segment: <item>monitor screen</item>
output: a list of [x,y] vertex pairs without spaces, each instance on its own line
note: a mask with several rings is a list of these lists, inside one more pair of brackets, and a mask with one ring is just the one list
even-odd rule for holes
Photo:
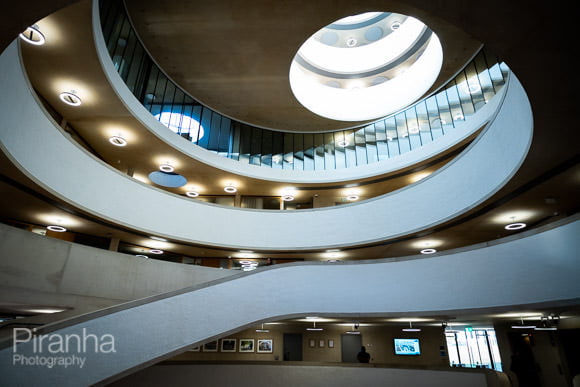
[[419,339],[413,338],[394,338],[394,347],[396,355],[420,355],[420,350]]

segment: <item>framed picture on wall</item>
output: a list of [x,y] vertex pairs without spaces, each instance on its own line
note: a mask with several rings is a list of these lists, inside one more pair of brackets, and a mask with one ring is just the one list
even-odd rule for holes
[[239,352],[253,353],[254,351],[254,343],[255,343],[254,339],[240,339],[239,350]]
[[334,348],[334,341],[333,339],[329,339],[328,342],[328,347],[330,348]]
[[325,346],[326,341],[324,339],[320,339],[318,345],[319,348],[324,348]]
[[221,342],[221,352],[236,352],[236,345],[237,339],[233,338],[230,338],[226,339],[222,339]]
[[217,339],[216,341],[212,341],[207,343],[203,345],[203,351],[206,352],[217,352],[218,344]]
[[273,351],[273,343],[272,339],[258,339],[257,344],[257,353],[272,353]]
[[314,348],[316,347],[316,343],[315,339],[309,339],[309,346],[310,348]]

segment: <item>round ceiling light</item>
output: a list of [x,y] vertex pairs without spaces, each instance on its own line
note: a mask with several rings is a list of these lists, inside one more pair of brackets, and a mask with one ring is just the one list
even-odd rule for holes
[[137,254],[136,257],[142,258],[146,258],[148,259],[149,257],[145,255],[139,254]]
[[510,231],[522,229],[526,227],[527,226],[526,223],[518,222],[516,223],[512,223],[505,226],[505,229]]
[[228,185],[224,187],[224,191],[228,193],[233,193],[237,192],[237,188],[233,185]]
[[432,254],[437,252],[437,250],[433,248],[426,248],[428,249],[424,249],[419,252],[422,254]]
[[55,232],[66,232],[67,230],[66,228],[61,226],[55,225],[50,225],[46,227],[48,231],[49,230]]
[[164,253],[164,251],[159,249],[150,249],[149,251],[150,253],[159,255]]
[[352,195],[349,195],[345,198],[349,201],[355,201],[359,199],[359,196],[355,194],[350,194]]
[[171,165],[168,163],[164,163],[166,164],[161,164],[159,167],[160,171],[167,173],[171,173],[174,172],[175,168]]
[[109,142],[114,145],[119,147],[123,147],[127,145],[127,141],[122,137],[118,135],[117,135],[109,138]]
[[294,196],[289,194],[285,194],[287,195],[283,195],[282,198],[283,201],[290,201],[294,200]]
[[186,194],[186,196],[193,198],[195,198],[199,196],[199,193],[196,191],[187,191]]
[[32,45],[41,45],[45,44],[46,40],[44,34],[41,33],[37,25],[33,25],[26,28],[26,30],[19,35],[21,39]]
[[289,77],[291,89],[295,97],[305,108],[322,117],[343,121],[360,121],[380,118],[406,107],[414,102],[428,91],[437,79],[443,63],[443,52],[441,44],[435,33],[422,22],[412,17],[388,12],[369,12],[341,19],[324,27],[305,41],[296,54],[290,66]]
[[71,91],[67,92],[64,92],[60,93],[59,97],[61,101],[71,106],[79,106],[83,103],[82,102],[80,98],[76,93],[75,91]]

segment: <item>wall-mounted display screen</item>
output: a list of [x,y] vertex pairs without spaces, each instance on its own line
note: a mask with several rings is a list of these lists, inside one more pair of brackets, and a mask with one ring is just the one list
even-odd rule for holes
[[420,348],[419,339],[413,338],[394,338],[394,349],[396,355],[420,355]]

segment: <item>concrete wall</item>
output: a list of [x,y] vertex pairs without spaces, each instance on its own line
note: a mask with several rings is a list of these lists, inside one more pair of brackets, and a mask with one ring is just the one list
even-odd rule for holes
[[236,272],[197,266],[180,264],[151,259],[145,259],[134,256],[81,245],[44,236],[0,224],[0,303],[30,304],[32,299],[35,305],[60,306],[74,309],[57,318],[74,315],[133,300],[197,285],[234,274]]

